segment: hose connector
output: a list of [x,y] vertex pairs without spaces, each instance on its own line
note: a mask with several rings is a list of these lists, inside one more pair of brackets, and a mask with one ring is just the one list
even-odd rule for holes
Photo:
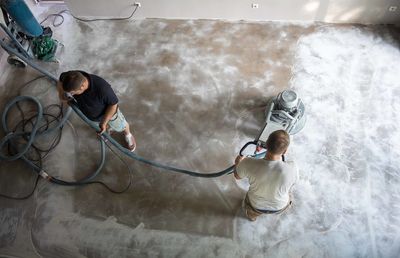
[[98,135],[103,142],[107,143],[108,141],[108,139],[102,134],[98,134]]
[[44,170],[40,170],[39,175],[46,180],[50,180],[50,178],[49,174],[47,174]]

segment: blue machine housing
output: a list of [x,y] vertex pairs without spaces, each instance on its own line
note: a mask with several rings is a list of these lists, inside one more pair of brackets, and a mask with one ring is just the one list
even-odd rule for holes
[[35,37],[41,36],[43,33],[43,29],[39,23],[33,15],[29,8],[23,0],[2,0],[2,6],[17,24],[23,33],[30,36]]

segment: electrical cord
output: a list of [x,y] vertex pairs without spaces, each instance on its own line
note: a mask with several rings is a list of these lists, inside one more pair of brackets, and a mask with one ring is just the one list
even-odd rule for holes
[[[43,114],[43,118],[46,119],[46,123],[38,128],[38,132],[42,134],[46,131],[50,129],[50,126],[53,122],[61,120],[63,116],[62,109],[62,105],[53,104],[46,107],[45,110],[54,107],[60,108],[59,109],[58,115],[54,115],[50,113],[44,112]],[[23,136],[26,141],[30,140],[29,139],[29,129],[26,127],[30,125],[33,126],[35,119],[37,119],[37,114],[33,115],[27,119],[25,119],[25,115],[18,102],[16,104],[22,118],[16,125],[12,131],[16,132],[20,126],[22,132],[27,133]],[[62,134],[62,126],[59,131],[53,138],[51,142],[50,147],[46,148],[41,148],[36,145],[33,142],[31,146],[40,157],[36,160],[29,159],[35,161],[43,160],[58,144],[60,142]],[[53,118],[50,122],[49,118]],[[9,141],[9,146],[11,146]]]
[[[63,10],[58,13],[51,14],[46,17],[45,19],[40,22],[40,26],[41,25],[46,21],[52,17],[54,17],[54,18],[51,24],[54,26],[52,27],[58,27],[62,25],[64,23],[65,19],[63,15],[61,14],[63,13],[67,11],[68,10]],[[56,23],[57,18],[61,18],[61,21],[58,23]]]
[[[11,132],[20,132],[19,140],[24,140],[26,144],[29,140],[30,133],[26,126],[30,125],[34,127],[36,123],[34,120],[38,118],[37,114],[33,115],[26,120],[25,115],[18,101],[15,104],[20,114],[21,120],[12,128]],[[61,126],[59,131],[56,135],[49,148],[39,148],[32,143],[32,148],[35,152],[38,157],[37,159],[30,157],[26,157],[29,161],[38,163],[41,168],[42,162],[45,157],[55,148],[61,138],[62,130],[61,132]],[[60,112],[56,115],[48,113],[43,113],[43,115],[46,119],[46,123],[38,128],[38,133],[43,133],[48,130],[51,123],[62,118],[62,112],[60,108]],[[7,146],[8,156],[13,156],[18,154],[18,148],[21,144],[21,142],[17,142],[15,138],[11,138],[6,142]],[[41,176],[37,175],[35,182],[29,194],[23,197],[19,197],[9,196],[4,194],[0,194],[0,196],[5,198],[18,200],[22,200],[27,199],[32,196],[37,186],[40,177]],[[44,77],[45,76],[40,76],[26,83],[25,83],[23,87],[32,82]],[[48,115],[54,118],[51,122],[47,119]]]
[[[133,16],[136,12],[139,6],[135,4],[135,7],[131,14],[127,17],[117,18],[104,18],[86,19],[80,18],[74,15],[67,9],[60,11],[60,12],[48,15],[45,19],[40,22],[41,25],[46,21],[52,17],[54,17],[53,21],[52,22],[53,27],[58,27],[62,25],[64,23],[65,19],[63,15],[61,14],[66,13],[68,13],[75,19],[79,21],[85,22],[102,21],[117,21],[128,20],[133,17]],[[62,19],[60,21],[56,23],[57,19],[58,18]]]
[[128,20],[133,17],[133,16],[137,10],[139,6],[137,5],[135,5],[135,9],[132,12],[128,17],[116,18],[103,18],[87,19],[83,19],[75,16],[68,10],[63,10],[69,12],[71,16],[75,18],[77,20],[84,22],[102,21],[106,21],[110,20],[113,21],[117,21]]
[[37,175],[35,181],[34,185],[33,185],[32,189],[28,195],[21,197],[10,196],[3,194],[0,193],[0,197],[1,197],[14,200],[25,200],[31,197],[34,193],[38,184],[40,177],[41,176]]

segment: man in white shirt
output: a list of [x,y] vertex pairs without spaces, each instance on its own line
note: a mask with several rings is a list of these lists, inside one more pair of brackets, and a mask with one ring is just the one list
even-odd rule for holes
[[282,157],[286,152],[290,142],[289,134],[283,130],[279,130],[270,134],[266,143],[267,153],[263,159],[247,158],[239,156],[235,159],[236,168],[234,175],[236,179],[249,178],[250,187],[245,199],[245,212],[249,220],[254,221],[259,215],[264,214],[278,213],[286,209],[291,203],[289,194],[291,188],[298,179],[298,169],[294,162],[286,162],[282,161]]

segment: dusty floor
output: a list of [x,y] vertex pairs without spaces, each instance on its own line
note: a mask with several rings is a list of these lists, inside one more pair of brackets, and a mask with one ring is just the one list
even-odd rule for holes
[[[284,214],[261,217],[254,224],[244,219],[240,206],[245,192],[232,176],[210,179],[200,179],[152,168],[135,161],[127,160],[133,171],[133,184],[125,194],[113,194],[100,186],[62,187],[41,180],[32,198],[22,201],[11,201],[0,197],[0,256],[21,257],[299,257],[397,257],[400,252],[400,152],[398,147],[400,136],[397,124],[400,119],[400,73],[399,30],[393,27],[310,24],[260,23],[205,21],[178,21],[156,20],[81,23],[67,18],[64,24],[56,30],[56,37],[66,45],[59,55],[62,64],[46,64],[47,69],[56,75],[68,69],[80,69],[103,76],[111,83],[120,99],[120,106],[132,126],[138,142],[137,153],[145,157],[169,164],[206,173],[223,169],[231,165],[240,147],[257,135],[264,120],[264,108],[268,99],[286,88],[293,88],[300,94],[307,107],[308,121],[303,131],[294,136],[289,157],[296,160],[300,168],[300,180],[294,190],[294,207]],[[77,179],[89,173],[96,165],[99,155],[96,134],[74,115],[69,126],[65,126],[59,147],[45,160],[46,172],[67,179]],[[38,96],[46,104],[58,102],[55,89],[44,79],[21,89],[22,84],[38,75],[33,70],[6,67],[0,78],[1,107],[18,93]],[[34,173],[20,162],[0,162],[0,193],[20,196],[28,193],[34,181]],[[106,165],[99,178],[115,189],[122,189],[127,182],[127,169],[109,150]]]

